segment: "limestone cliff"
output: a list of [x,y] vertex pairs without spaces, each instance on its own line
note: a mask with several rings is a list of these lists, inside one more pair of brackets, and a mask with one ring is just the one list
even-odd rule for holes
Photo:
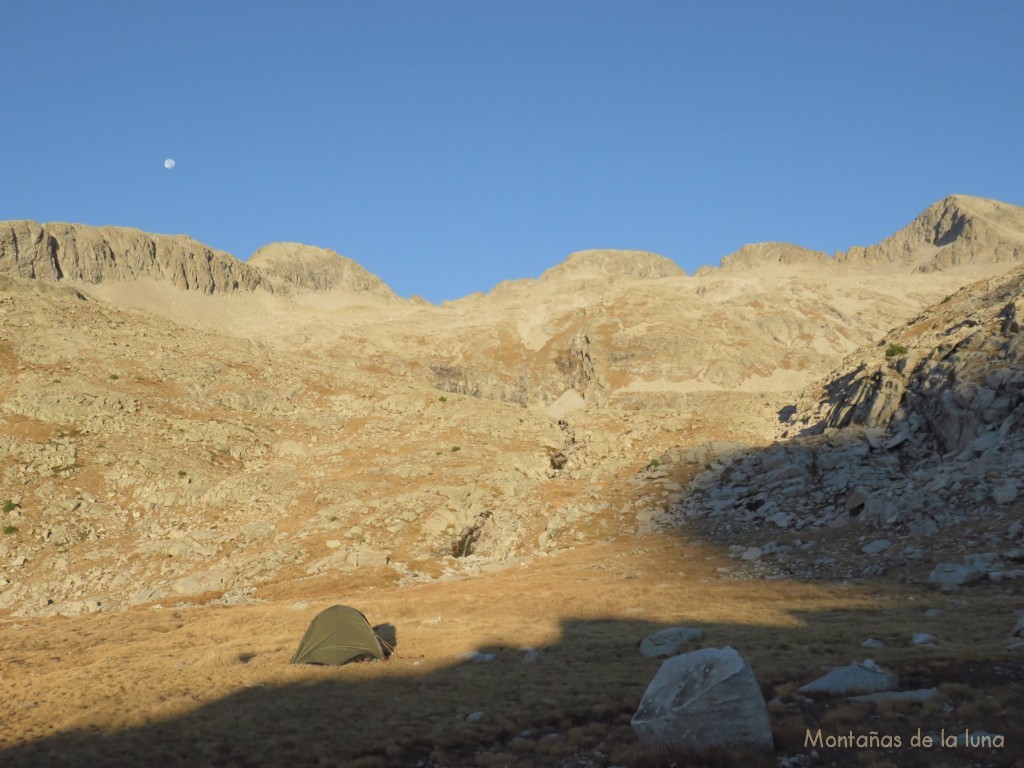
[[39,223],[32,221],[0,221],[0,272],[25,278],[93,284],[147,278],[168,282],[177,288],[207,294],[221,294],[261,289],[273,292],[273,287],[257,272],[247,267],[228,253],[210,248],[186,236],[155,235],[129,228],[60,223]]

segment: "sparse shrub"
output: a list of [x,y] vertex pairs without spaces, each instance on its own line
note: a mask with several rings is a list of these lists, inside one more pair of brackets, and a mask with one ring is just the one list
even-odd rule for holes
[[454,446],[451,448],[451,452],[455,453],[461,450],[461,447],[459,446]]
[[886,357],[889,358],[906,355],[909,349],[905,346],[900,344],[891,344],[887,349],[885,353]]
[[15,509],[18,505],[8,498],[3,505],[3,512],[6,513],[10,512]]
[[108,377],[112,380],[117,380],[119,379],[119,375],[115,373],[113,373]]
[[660,464],[660,460],[657,458],[652,458],[648,463],[646,468],[649,470],[657,468]]
[[186,470],[178,470],[177,474],[179,478],[180,477],[184,477],[188,475]]
[[939,303],[944,304],[948,302],[952,299],[952,295],[948,295]]
[[446,396],[443,396],[443,395],[438,398],[439,402],[443,403],[447,402],[447,400]]
[[846,726],[864,722],[868,712],[868,708],[858,703],[848,703],[836,707],[825,712],[822,718],[822,722],[829,727],[833,727]]
[[3,532],[5,535],[9,535],[17,533],[19,527],[12,525],[8,525],[4,527]]

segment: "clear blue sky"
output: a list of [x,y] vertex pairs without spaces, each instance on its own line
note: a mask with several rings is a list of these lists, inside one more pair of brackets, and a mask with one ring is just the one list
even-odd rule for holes
[[404,297],[416,292],[436,302],[491,288],[503,279],[537,276],[575,250],[604,247],[655,250],[691,271],[753,241],[784,240],[828,251],[877,242],[949,193],[966,193],[1024,205],[1024,2],[924,0],[694,2],[461,0],[284,2],[210,0],[162,2],[4,2],[1,8],[0,217],[131,226],[154,232],[186,234],[244,259],[265,242],[292,240],[335,249],[380,276]]

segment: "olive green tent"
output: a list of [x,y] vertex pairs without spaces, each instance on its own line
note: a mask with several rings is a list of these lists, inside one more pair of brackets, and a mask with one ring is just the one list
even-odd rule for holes
[[380,641],[362,613],[355,609],[344,605],[335,605],[321,612],[314,618],[302,639],[290,663],[306,663],[332,665],[341,665],[364,658],[385,659],[385,654]]

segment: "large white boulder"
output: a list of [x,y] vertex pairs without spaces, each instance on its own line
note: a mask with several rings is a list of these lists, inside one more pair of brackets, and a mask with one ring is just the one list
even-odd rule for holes
[[650,683],[631,723],[641,742],[657,746],[669,746],[693,749],[724,748],[748,749],[769,752],[773,749],[773,736],[765,702],[753,671],[734,648],[727,647],[720,649],[708,648],[676,656],[665,661]]

